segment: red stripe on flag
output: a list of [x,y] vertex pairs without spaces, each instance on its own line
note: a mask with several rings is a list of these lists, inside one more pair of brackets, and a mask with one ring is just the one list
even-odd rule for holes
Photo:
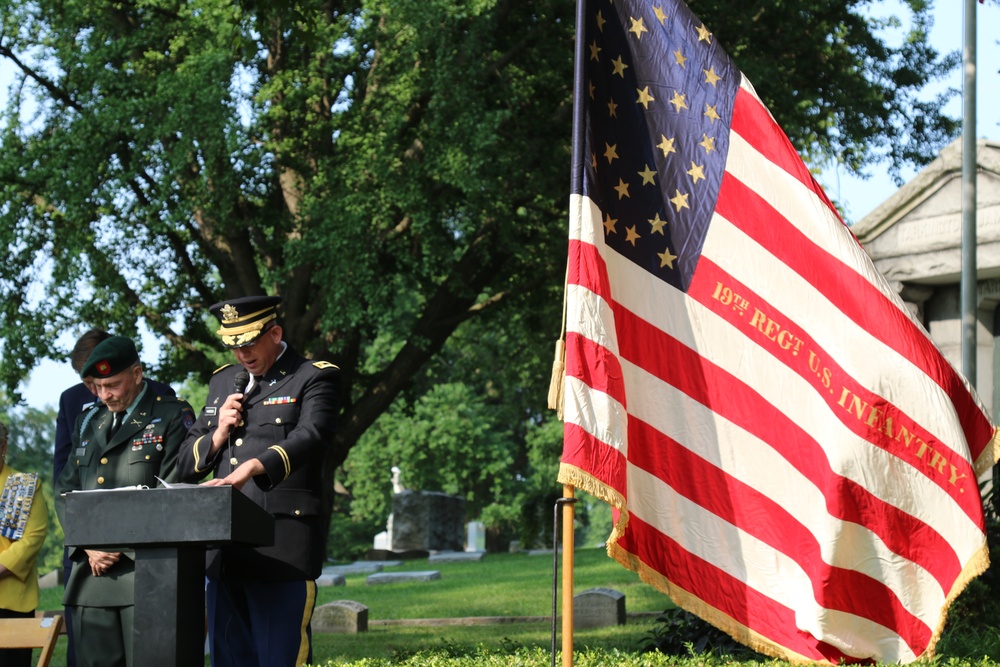
[[702,257],[688,294],[717,314],[811,384],[836,417],[857,435],[912,466],[943,490],[981,530],[985,524],[976,476],[970,463],[896,406],[858,383],[818,344],[783,313],[707,258]]
[[741,87],[736,94],[730,129],[748,142],[769,161],[779,167],[814,192],[843,225],[843,221],[836,208],[812,175],[781,128],[776,124],[767,109],[762,106],[759,101]]
[[581,285],[610,303],[612,296],[609,277],[605,260],[593,245],[579,240],[570,239],[569,250],[567,285]]
[[795,611],[779,603],[704,560],[683,549],[678,543],[633,515],[629,519],[625,534],[617,541],[620,547],[651,567],[658,562],[674,564],[668,578],[671,583],[776,644],[812,660],[827,660],[833,663],[854,662],[858,660],[798,629]]
[[619,360],[611,351],[583,336],[569,331],[566,337],[566,376],[580,379],[590,387],[608,395],[627,408],[627,400],[621,366]]
[[724,176],[716,211],[744,232],[810,284],[846,316],[877,339],[906,358],[942,388],[954,403],[974,462],[991,440],[993,429],[960,377],[924,333],[877,288],[804,235],[754,191],[728,173]]
[[[834,472],[823,449],[806,431],[745,383],[639,317],[615,305],[620,357],[641,366],[648,372],[681,391],[769,445],[825,495],[830,516],[862,525],[877,535],[894,552],[917,563],[931,573],[946,594],[962,568],[957,556],[945,539],[930,526],[873,495],[861,485]],[[656,348],[657,355],[638,356],[637,349]],[[631,442],[630,457],[634,449],[644,445]]]
[[564,447],[561,461],[583,470],[600,482],[625,495],[626,484],[626,464],[624,456],[615,448],[601,441],[576,424],[565,422],[564,427]]
[[631,416],[629,423],[629,441],[644,444],[629,450],[629,462],[655,476],[681,495],[745,532],[757,538],[799,565],[811,581],[815,600],[824,608],[849,613],[894,629],[916,653],[930,641],[932,630],[904,607],[893,590],[882,582],[858,571],[833,566],[825,562],[818,540],[809,530],[779,504],[684,447],[646,423]]

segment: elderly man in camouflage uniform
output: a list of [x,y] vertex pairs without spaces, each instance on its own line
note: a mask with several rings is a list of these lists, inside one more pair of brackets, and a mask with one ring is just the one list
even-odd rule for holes
[[[169,482],[179,478],[175,465],[179,448],[194,420],[193,410],[184,400],[156,395],[146,383],[135,345],[129,337],[113,336],[96,345],[81,372],[81,377],[91,377],[102,403],[96,410],[82,412],[73,431],[72,450],[57,483],[57,507],[61,521],[65,522],[64,504],[61,495],[72,491],[106,489],[131,486],[156,486],[158,477]],[[128,551],[115,553],[72,547],[69,553],[75,564],[64,591],[63,603],[72,609],[77,667],[132,666],[134,607],[134,553]]]

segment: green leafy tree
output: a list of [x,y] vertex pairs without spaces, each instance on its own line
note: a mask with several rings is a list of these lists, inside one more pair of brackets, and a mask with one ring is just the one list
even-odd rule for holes
[[[40,358],[53,355],[59,336],[86,324],[134,336],[140,321],[162,341],[156,378],[178,380],[212,371],[218,343],[205,307],[225,297],[269,291],[283,294],[286,337],[299,352],[338,363],[345,378],[341,427],[324,465],[328,480],[363,434],[399,399],[397,418],[422,418],[450,399],[473,401],[450,423],[442,417],[418,429],[420,439],[451,438],[457,423],[488,423],[487,413],[505,406],[487,400],[484,382],[434,366],[451,336],[465,324],[486,317],[506,335],[502,360],[513,359],[543,331],[545,350],[522,356],[547,374],[565,267],[565,217],[568,186],[574,7],[568,0],[247,0],[1,0],[0,58],[15,75],[0,125],[0,232],[9,250],[0,278],[0,377],[11,392]],[[891,164],[927,158],[955,129],[936,104],[917,103],[919,87],[951,65],[926,45],[924,4],[910,0],[917,27],[902,47],[888,47],[861,13],[866,3],[828,0],[744,4],[718,0],[692,3],[751,78],[804,154],[827,158],[843,155],[850,168],[861,168],[884,147]],[[541,420],[536,411],[516,416],[509,460],[524,461],[524,431]],[[478,432],[474,439],[497,453],[503,448],[494,434]],[[447,384],[420,402],[430,379]],[[449,469],[440,483],[459,485],[460,472]],[[496,493],[487,481],[479,480],[473,493]],[[920,116],[914,123],[895,123],[910,112]],[[334,506],[331,482],[324,506]]]
[[5,421],[10,431],[7,463],[14,469],[28,473],[37,473],[42,484],[48,515],[48,532],[37,562],[39,574],[62,568],[63,546],[63,532],[55,512],[52,473],[56,412],[51,408],[41,410],[26,407],[12,408],[0,395],[0,404],[4,407]]

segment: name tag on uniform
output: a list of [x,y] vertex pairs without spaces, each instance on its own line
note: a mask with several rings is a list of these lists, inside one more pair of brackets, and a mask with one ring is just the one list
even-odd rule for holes
[[210,406],[206,406],[204,410],[204,414],[208,416],[213,416],[217,414],[217,408],[213,406],[209,407]]

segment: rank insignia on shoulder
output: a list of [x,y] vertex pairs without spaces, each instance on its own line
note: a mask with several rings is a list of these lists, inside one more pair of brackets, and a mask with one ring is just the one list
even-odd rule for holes
[[313,362],[313,366],[319,369],[326,369],[330,368],[339,369],[339,367],[334,364],[330,362],[324,361],[317,361]]

